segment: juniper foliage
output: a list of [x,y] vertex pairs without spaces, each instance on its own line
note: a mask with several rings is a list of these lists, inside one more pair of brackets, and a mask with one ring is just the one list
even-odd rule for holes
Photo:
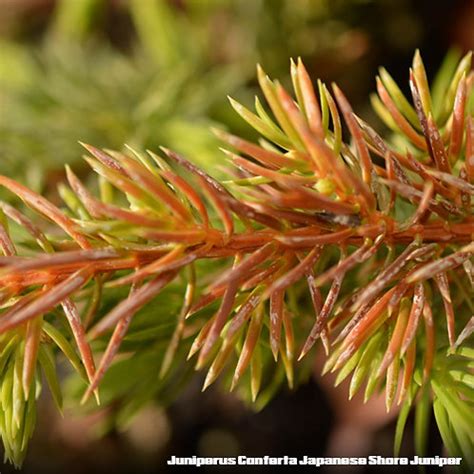
[[[294,97],[258,67],[258,78],[267,106],[257,97],[254,112],[231,99],[235,111],[261,135],[258,145],[218,129],[214,132],[225,145],[228,178],[222,183],[176,152],[163,148],[162,153],[104,150],[85,144],[85,160],[98,177],[97,190],[83,184],[71,167],[66,167],[67,184],[60,184],[62,208],[9,177],[0,176],[0,184],[24,202],[29,211],[3,202],[0,227],[1,269],[1,432],[7,458],[20,465],[33,427],[42,371],[60,408],[61,390],[55,367],[58,352],[62,352],[85,383],[83,402],[99,401],[102,382],[109,368],[116,379],[138,361],[156,383],[136,386],[129,397],[128,412],[136,410],[142,400],[157,393],[166,398],[185,381],[187,373],[182,370],[185,351],[198,370],[206,370],[204,389],[223,375],[223,383],[263,406],[285,377],[290,388],[311,369],[311,352],[319,339],[328,355],[324,372],[338,372],[337,383],[351,376],[349,397],[364,389],[366,400],[379,390],[385,393],[387,411],[401,406],[394,451],[399,449],[408,412],[415,408],[417,452],[422,455],[431,405],[443,440],[450,454],[464,456],[466,469],[474,463],[472,368],[474,353],[469,343],[473,330],[473,254],[474,134],[471,53],[456,62],[449,58],[431,92],[419,52],[415,53],[409,79],[411,98],[407,99],[386,70],[381,69],[373,102],[375,109],[394,134],[386,140],[354,112],[340,88],[317,82],[317,93],[301,60],[290,64]],[[105,403],[121,394],[105,388]],[[344,141],[343,122],[351,138]]]

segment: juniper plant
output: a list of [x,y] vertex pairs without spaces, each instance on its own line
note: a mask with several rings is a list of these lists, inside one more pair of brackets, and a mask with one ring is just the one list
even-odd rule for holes
[[[257,145],[221,130],[214,131],[226,145],[229,180],[220,183],[178,153],[162,148],[163,154],[102,150],[86,144],[86,161],[99,177],[99,195],[84,185],[71,168],[66,168],[68,185],[60,185],[64,210],[9,177],[0,176],[0,183],[48,222],[47,226],[8,204],[3,204],[0,230],[2,303],[1,326],[1,432],[8,458],[19,465],[34,424],[35,403],[40,387],[40,367],[60,407],[61,393],[55,370],[55,352],[58,347],[88,383],[82,399],[99,398],[100,384],[141,308],[152,307],[152,318],[159,329],[161,299],[182,290],[182,308],[176,312],[173,333],[166,329],[166,350],[162,350],[161,375],[165,375],[191,339],[189,354],[198,370],[206,370],[204,389],[222,374],[230,374],[229,389],[246,384],[255,403],[269,395],[279,381],[270,367],[272,358],[281,367],[291,388],[294,382],[294,368],[305,363],[319,338],[328,356],[324,371],[338,372],[337,383],[351,375],[349,398],[364,387],[366,401],[377,391],[385,391],[387,411],[401,407],[394,445],[398,453],[408,413],[415,406],[417,453],[424,453],[427,424],[431,405],[447,451],[464,457],[466,467],[474,465],[473,350],[468,343],[474,329],[472,287],[474,165],[473,77],[470,53],[456,64],[449,59],[431,93],[420,54],[416,52],[409,78],[412,101],[406,98],[385,69],[381,69],[373,104],[394,135],[386,140],[355,114],[341,89],[318,82],[317,93],[301,60],[290,65],[295,98],[258,68],[258,79],[270,111],[256,98],[255,113],[231,99],[233,107],[262,137]],[[98,310],[101,298],[118,289],[129,293],[109,311]],[[343,141],[343,119],[352,139]]]

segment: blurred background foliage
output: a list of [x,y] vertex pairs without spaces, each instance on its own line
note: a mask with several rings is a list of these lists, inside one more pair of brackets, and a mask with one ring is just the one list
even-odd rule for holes
[[[55,184],[65,162],[81,167],[79,140],[118,150],[126,143],[137,148],[156,148],[163,145],[184,153],[219,174],[214,164],[222,160],[215,138],[209,132],[210,124],[223,123],[242,135],[250,133],[226,102],[227,93],[249,104],[255,91],[255,63],[260,62],[272,77],[286,78],[289,57],[302,56],[312,76],[339,83],[360,111],[368,106],[366,98],[373,85],[374,71],[382,62],[389,71],[407,62],[414,49],[420,46],[429,69],[437,66],[455,31],[462,43],[462,26],[455,28],[449,17],[462,10],[463,2],[450,2],[449,11],[425,1],[393,0],[68,0],[56,2],[45,0],[2,0],[0,30],[0,173],[18,177],[38,190],[46,182]],[[396,82],[407,83],[398,77],[396,68],[393,73]]]
[[[255,64],[260,62],[271,76],[288,82],[289,57],[302,57],[313,79],[339,83],[360,116],[376,120],[368,101],[378,66],[384,65],[398,84],[407,84],[406,75],[415,48],[420,48],[431,78],[450,46],[465,51],[474,48],[474,5],[468,0],[437,2],[425,0],[0,0],[0,174],[11,176],[54,197],[66,162],[84,177],[79,140],[105,148],[122,149],[125,143],[139,149],[156,149],[160,144],[183,153],[218,177],[222,172],[223,157],[217,140],[209,130],[212,125],[223,124],[244,138],[252,132],[227,103],[227,94],[250,106],[256,93]],[[122,358],[111,369],[103,382],[102,397],[109,407],[81,420],[48,422],[54,415],[46,409],[39,412],[39,426],[23,471],[84,472],[107,469],[117,472],[149,472],[168,455],[303,454],[323,455],[333,427],[342,414],[330,415],[330,396],[311,381],[291,396],[284,390],[261,414],[250,416],[247,408],[228,395],[223,396],[214,388],[197,399],[202,380],[192,381],[192,365],[182,363],[188,345],[165,379],[158,378],[165,346],[174,328],[182,287],[169,288],[158,326],[151,304],[138,315],[122,350],[137,350],[133,358]],[[391,456],[393,426],[386,435],[370,441],[377,452]],[[73,399],[79,397],[84,387],[77,378],[70,379],[67,392]],[[160,402],[135,418],[131,417],[152,399]],[[106,294],[101,313],[121,296]],[[48,453],[52,445],[66,448],[52,460]],[[90,444],[99,431],[113,433],[98,443]],[[308,381],[308,367],[298,376]],[[274,383],[283,380],[283,374],[274,374]],[[174,400],[166,413],[161,409]],[[269,396],[275,387],[269,383]],[[250,394],[239,394],[248,401]]]

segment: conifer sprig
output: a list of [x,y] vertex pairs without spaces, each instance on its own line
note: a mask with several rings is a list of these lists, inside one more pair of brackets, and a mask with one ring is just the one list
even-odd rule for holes
[[[443,440],[451,453],[461,453],[470,464],[474,450],[472,365],[474,353],[465,345],[472,332],[474,150],[471,55],[467,55],[438,88],[437,100],[431,95],[420,56],[416,52],[409,78],[413,107],[383,68],[377,81],[376,110],[397,135],[387,142],[354,113],[343,92],[334,84],[331,91],[319,81],[317,95],[301,60],[290,65],[295,98],[258,68],[258,80],[274,120],[257,98],[255,113],[231,99],[232,107],[263,136],[258,145],[222,131],[215,131],[228,147],[229,180],[223,185],[178,153],[163,148],[166,159],[152,153],[106,151],[84,144],[89,154],[85,159],[101,180],[99,198],[67,167],[68,184],[59,188],[67,209],[62,209],[8,177],[0,177],[0,184],[18,196],[29,207],[50,222],[46,233],[22,212],[4,203],[0,230],[2,303],[0,326],[2,341],[2,402],[7,406],[1,431],[10,457],[17,462],[31,428],[26,428],[31,390],[38,360],[59,400],[60,396],[45,338],[53,340],[89,382],[83,401],[98,392],[102,378],[114,360],[135,314],[173,281],[184,276],[187,282],[183,306],[161,370],[166,373],[189,321],[211,304],[218,304],[211,317],[204,320],[188,354],[196,359],[196,369],[206,369],[205,389],[233,362],[231,388],[237,386],[248,370],[251,395],[256,400],[265,377],[264,364],[269,354],[283,365],[289,385],[293,385],[295,360],[304,358],[320,337],[328,356],[324,371],[338,371],[337,384],[351,374],[350,398],[365,384],[365,399],[381,388],[385,391],[387,411],[395,404],[402,406],[395,447],[399,447],[407,412],[415,404],[422,421],[431,400]],[[93,313],[98,304],[97,288],[128,288],[129,296],[100,318]],[[223,262],[211,280],[193,269],[196,263],[211,259]],[[109,342],[95,367],[91,342],[105,336]],[[55,328],[55,320],[66,317],[76,348]],[[31,238],[14,239],[9,221],[18,223]],[[352,140],[343,142],[342,121],[346,124]],[[423,429],[417,429],[417,445],[423,446]]]

